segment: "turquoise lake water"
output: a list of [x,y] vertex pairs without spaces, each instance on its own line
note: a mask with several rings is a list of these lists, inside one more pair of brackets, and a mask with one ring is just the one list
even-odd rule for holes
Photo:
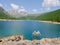
[[24,35],[25,39],[27,39],[32,40],[33,38],[32,32],[33,33],[35,31],[40,31],[41,35],[40,34],[39,39],[42,38],[55,38],[60,37],[60,24],[51,24],[43,22],[33,21],[0,21],[0,37],[4,37],[14,35]]

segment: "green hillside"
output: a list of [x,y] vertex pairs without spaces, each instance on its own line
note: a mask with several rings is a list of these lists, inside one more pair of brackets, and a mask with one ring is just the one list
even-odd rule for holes
[[42,14],[35,18],[36,20],[40,20],[49,21],[55,21],[60,22],[60,9],[50,12]]
[[41,14],[30,14],[27,16],[21,17],[16,19],[23,20],[40,20],[47,21],[51,21],[60,22],[60,9],[54,11]]
[[0,19],[16,19],[10,16],[9,15],[1,6],[0,9]]

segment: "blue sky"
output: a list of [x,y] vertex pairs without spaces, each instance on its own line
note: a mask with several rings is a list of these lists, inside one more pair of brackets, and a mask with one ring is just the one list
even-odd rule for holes
[[10,11],[8,10],[13,10],[26,11],[30,13],[40,13],[50,11],[58,9],[60,9],[60,0],[0,0],[0,6],[2,6],[5,10]]

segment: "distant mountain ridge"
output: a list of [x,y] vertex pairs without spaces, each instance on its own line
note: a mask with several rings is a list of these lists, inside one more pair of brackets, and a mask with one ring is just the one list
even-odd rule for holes
[[[21,14],[24,15],[25,13],[24,12],[22,13],[22,12],[18,13],[17,12],[16,13],[14,11],[12,11],[11,15],[10,15],[11,14],[5,11],[2,7],[0,7],[0,19],[11,19],[11,20],[13,19],[13,20],[43,20],[43,21],[56,21],[56,22],[60,22],[60,9],[54,11],[48,12],[47,13],[42,13],[42,14],[28,14],[24,16],[21,16]],[[16,17],[10,16],[14,14],[15,15],[16,14],[16,16],[19,15],[17,18]],[[13,13],[13,14],[12,13]],[[14,14],[15,13],[15,14]]]
[[0,19],[15,19],[13,17],[9,16],[9,15],[1,6],[0,9]]
[[2,11],[3,13],[4,10],[1,6],[0,8],[0,13]]
[[28,13],[24,11],[12,10],[8,12],[10,15],[11,16],[17,18],[24,16],[26,16]]
[[56,21],[60,22],[60,9],[56,10],[53,11],[40,14],[30,14],[27,16],[19,18],[19,19],[24,20],[37,20],[50,21]]

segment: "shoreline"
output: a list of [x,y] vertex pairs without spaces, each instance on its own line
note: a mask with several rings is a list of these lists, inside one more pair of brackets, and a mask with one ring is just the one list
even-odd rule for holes
[[43,22],[53,24],[60,24],[60,22],[56,22],[48,21],[40,21]]
[[36,20],[16,20],[4,19],[0,19],[0,21],[31,21],[42,22],[54,24],[60,24],[60,22],[56,22],[48,21]]
[[[32,45],[60,45],[60,38],[43,38],[40,40],[35,40],[37,39],[33,40],[29,40],[25,39],[26,40],[18,38],[21,36],[12,36],[13,37],[8,37],[1,39],[0,40],[0,45],[9,45],[7,44],[12,45],[29,45],[27,44]],[[21,37],[21,38],[22,38],[23,37]]]

